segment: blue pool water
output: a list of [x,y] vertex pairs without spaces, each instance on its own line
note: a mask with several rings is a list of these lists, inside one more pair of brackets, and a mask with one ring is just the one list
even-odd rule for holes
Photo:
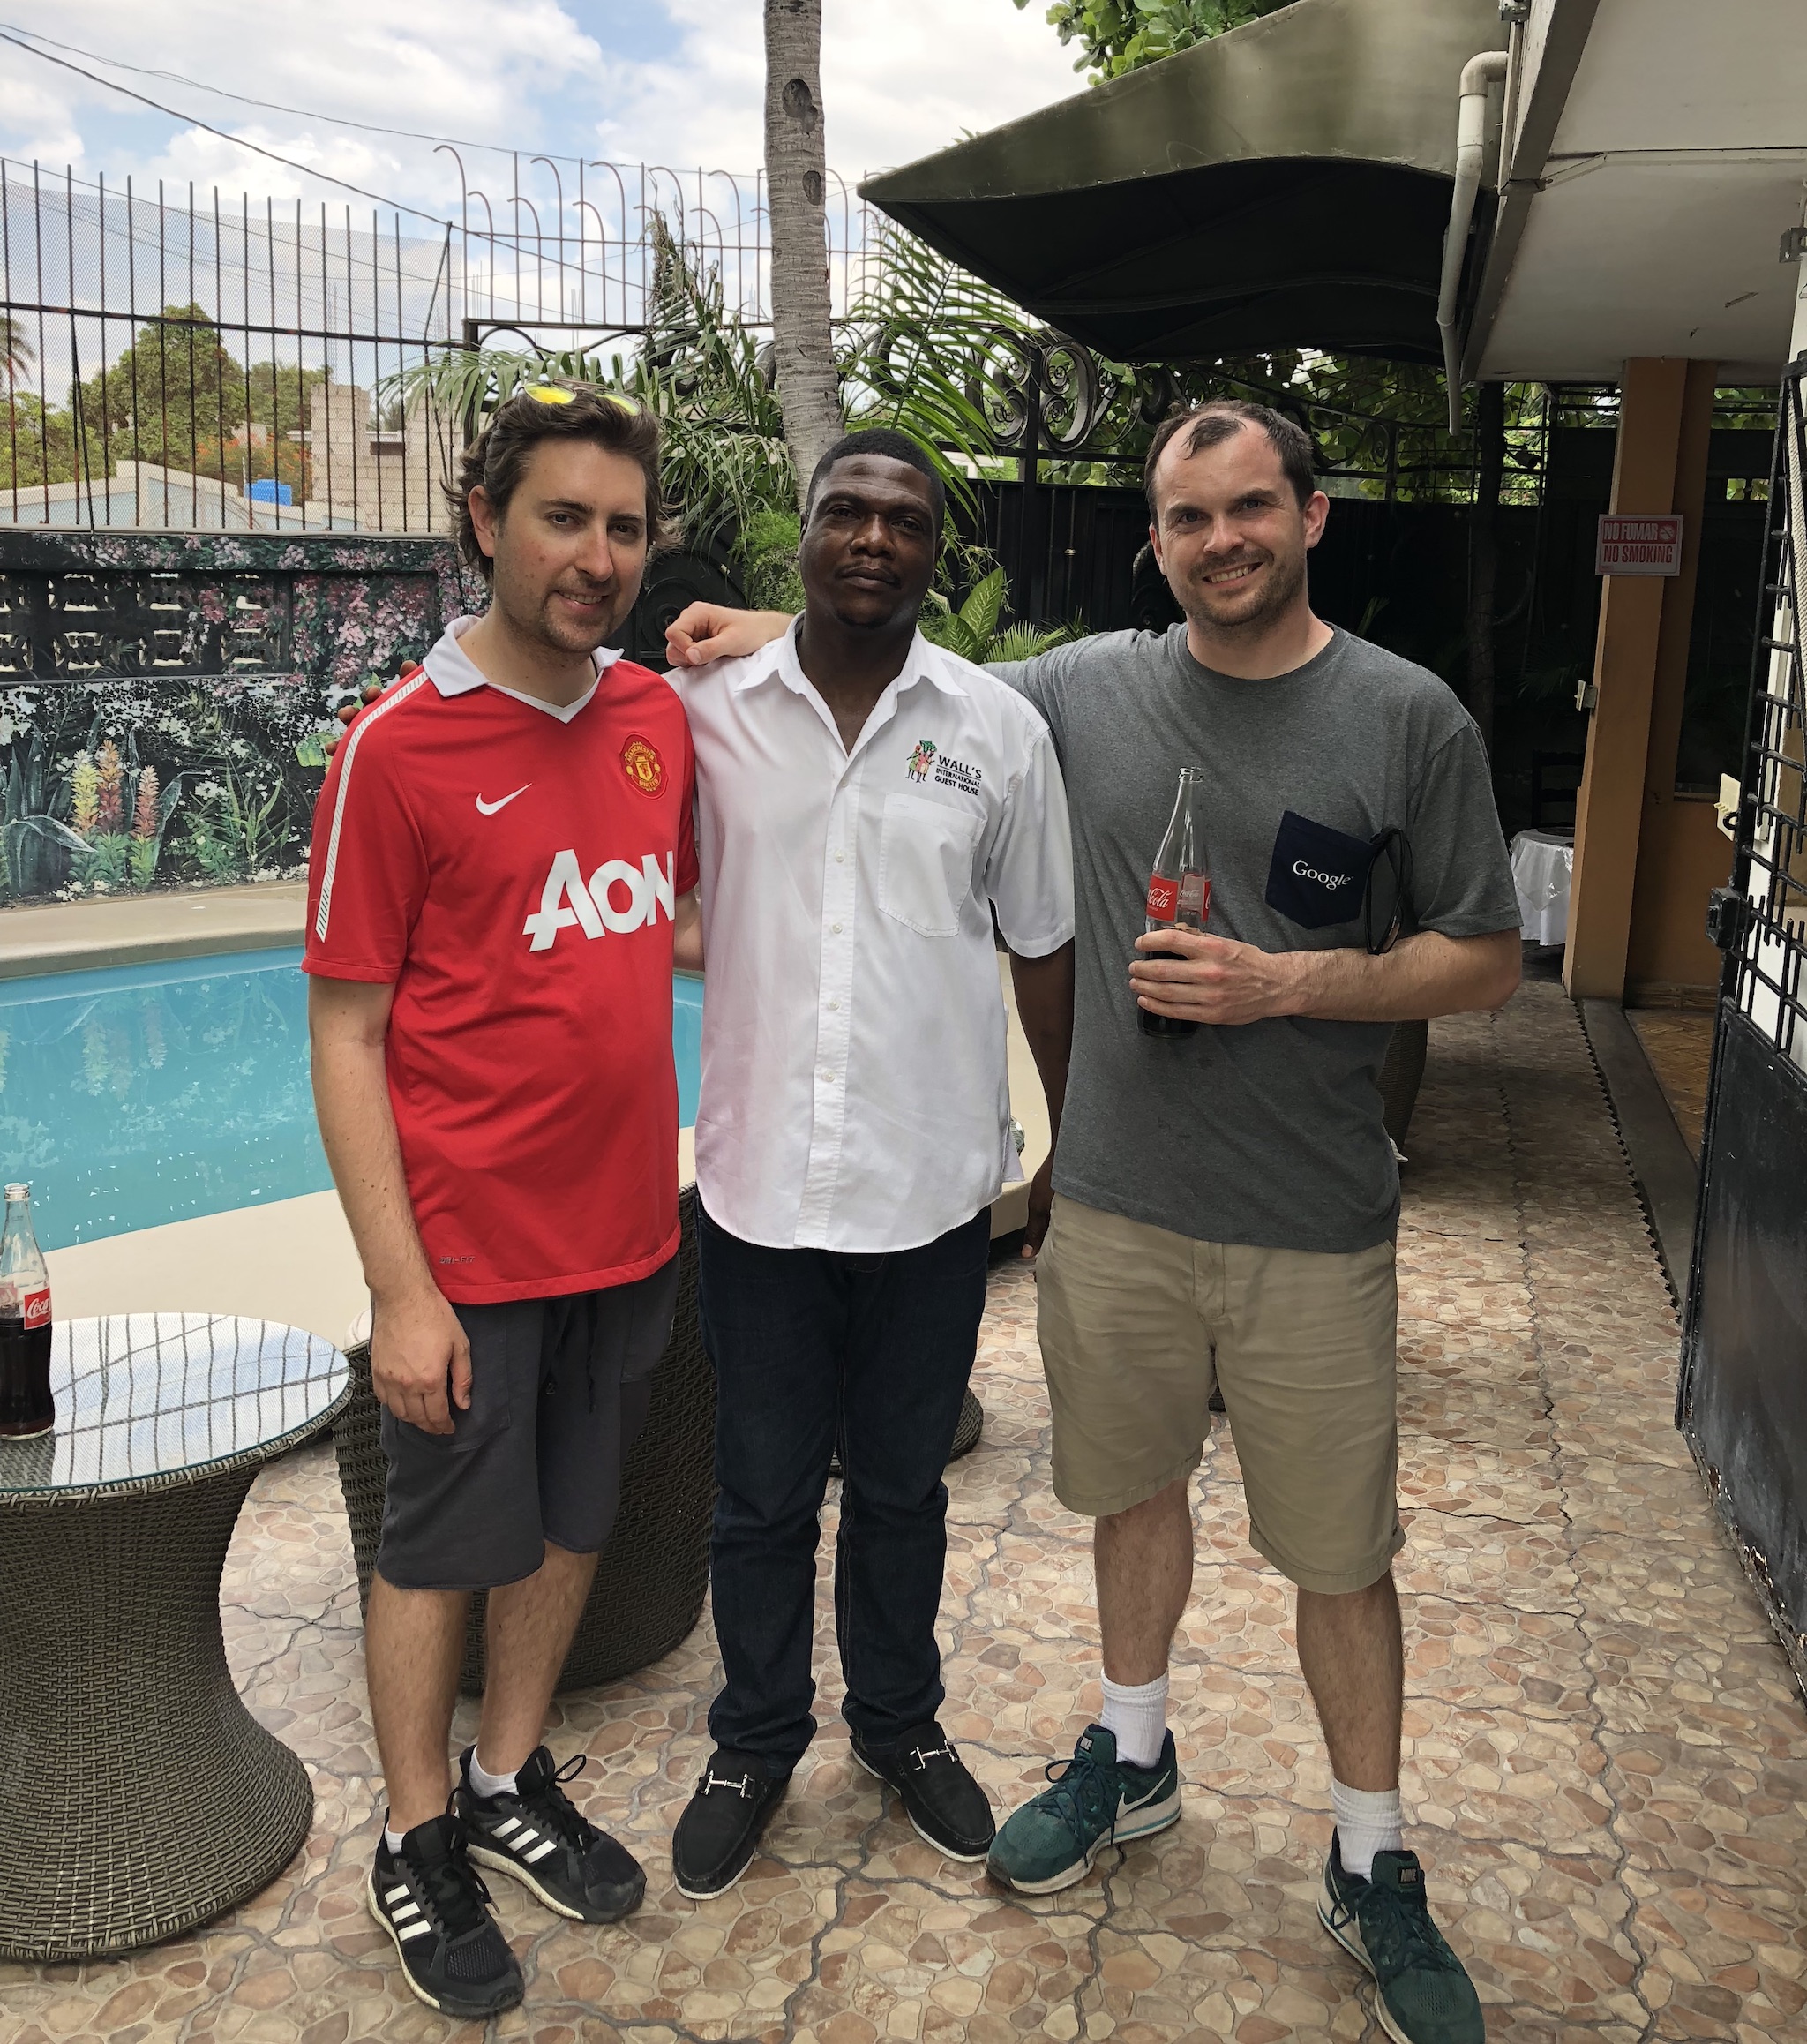
[[[327,1189],[331,1182],[314,1123],[307,1063],[306,989],[296,948],[0,982],[0,1174],[30,1181],[38,1239],[46,1249]],[[674,1041],[682,1124],[694,1122],[699,1078],[701,983],[682,977],[674,981]]]

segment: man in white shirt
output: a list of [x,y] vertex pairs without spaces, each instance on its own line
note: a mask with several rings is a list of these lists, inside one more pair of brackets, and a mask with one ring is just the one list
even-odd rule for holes
[[702,1326],[718,1379],[717,1473],[712,1599],[725,1678],[709,1719],[716,1748],[675,1830],[673,1867],[683,1893],[705,1898],[738,1881],[815,1728],[811,1660],[819,1513],[836,1447],[844,1471],[835,1606],[854,1757],[899,1793],[918,1832],[952,1859],[982,1860],[994,1836],[990,1805],[935,1721],[943,1696],[935,1630],[945,1556],[945,1462],[973,1361],[985,1296],[991,1202],[1015,1168],[993,918],[1010,951],[1019,1011],[1052,1101],[1063,1096],[1072,983],[1072,877],[1065,793],[1046,722],[1019,695],[915,630],[941,543],[942,487],[925,454],[902,434],[866,431],[832,447],[814,477],[800,556],[807,607],[790,633],[754,656],[679,679],[696,746],[705,997],[697,1153]]

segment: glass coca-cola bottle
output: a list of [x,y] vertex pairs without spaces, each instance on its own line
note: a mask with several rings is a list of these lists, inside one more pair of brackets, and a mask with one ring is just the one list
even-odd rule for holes
[[56,1414],[50,1386],[51,1308],[48,1268],[33,1231],[27,1184],[6,1184],[4,1229],[0,1229],[0,1438],[19,1438],[46,1433],[54,1427]]
[[[1201,808],[1203,775],[1198,769],[1181,768],[1171,820],[1154,862],[1146,900],[1146,931],[1152,933],[1183,928],[1203,931],[1208,916],[1211,886],[1208,875]],[[1200,1026],[1196,1021],[1164,1017],[1138,1007],[1138,1019],[1143,1033],[1160,1037],[1188,1037]],[[1176,951],[1143,951],[1140,956],[1179,958],[1185,955]]]

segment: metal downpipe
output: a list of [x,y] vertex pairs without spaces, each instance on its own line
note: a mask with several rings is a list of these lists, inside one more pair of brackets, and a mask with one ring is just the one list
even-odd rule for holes
[[1460,433],[1460,352],[1457,325],[1458,291],[1469,232],[1481,176],[1488,87],[1506,77],[1509,62],[1507,51],[1485,51],[1468,60],[1461,73],[1455,176],[1450,222],[1444,240],[1436,319],[1443,347],[1451,433]]

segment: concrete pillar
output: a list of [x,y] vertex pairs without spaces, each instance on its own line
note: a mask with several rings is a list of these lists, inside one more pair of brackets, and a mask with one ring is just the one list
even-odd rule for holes
[[1713,363],[1689,362],[1678,440],[1674,508],[1684,517],[1680,573],[1664,587],[1625,980],[1630,999],[1675,999],[1691,988],[1705,1002],[1716,986],[1721,958],[1705,934],[1710,890],[1725,883],[1730,870],[1730,849],[1717,829],[1711,796],[1676,797],[1676,784],[1700,549],[1716,372]]
[[[1603,585],[1593,678],[1596,693],[1579,798],[1564,982],[1571,996],[1623,1001],[1645,823],[1653,785],[1672,798],[1692,605],[1715,364],[1667,358],[1636,358],[1624,364],[1611,503],[1614,514],[1679,514],[1684,518],[1684,572],[1676,577],[1608,577]],[[1659,673],[1663,677],[1659,719]]]

